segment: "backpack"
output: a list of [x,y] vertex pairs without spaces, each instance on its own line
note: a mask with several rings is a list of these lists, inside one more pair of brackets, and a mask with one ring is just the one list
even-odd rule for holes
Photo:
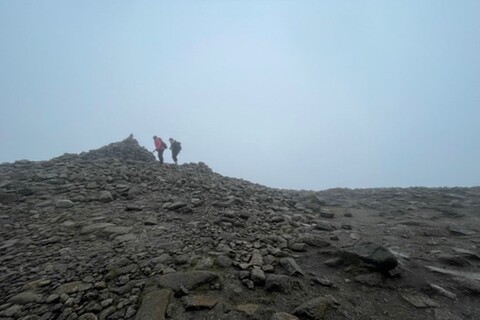
[[175,149],[179,151],[180,152],[182,148],[181,145],[182,144],[178,141],[175,141],[172,145],[172,149]]

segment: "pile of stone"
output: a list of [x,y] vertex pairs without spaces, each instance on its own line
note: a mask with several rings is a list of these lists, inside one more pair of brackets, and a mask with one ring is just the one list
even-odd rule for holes
[[128,137],[120,142],[110,144],[101,148],[84,153],[82,153],[79,155],[82,159],[94,161],[94,160],[104,158],[114,158],[119,159],[125,161],[129,160],[142,161],[155,161],[155,157],[152,152],[149,151],[145,148],[141,147],[136,139],[135,140],[132,134]]

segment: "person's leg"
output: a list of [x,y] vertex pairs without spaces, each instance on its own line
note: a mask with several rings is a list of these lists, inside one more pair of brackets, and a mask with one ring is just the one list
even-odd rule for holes
[[163,164],[164,163],[163,154],[164,150],[158,150],[158,156],[160,164]]
[[177,163],[177,156],[179,152],[178,150],[172,150],[172,157],[175,163],[176,165]]

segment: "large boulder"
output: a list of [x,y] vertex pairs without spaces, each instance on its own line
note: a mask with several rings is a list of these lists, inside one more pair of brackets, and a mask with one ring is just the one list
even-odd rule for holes
[[363,262],[364,263],[371,268],[377,271],[385,273],[394,268],[398,265],[398,261],[394,254],[390,250],[383,246],[379,244],[370,242],[365,242],[354,246],[345,248],[341,251],[341,255],[345,263],[351,264]]

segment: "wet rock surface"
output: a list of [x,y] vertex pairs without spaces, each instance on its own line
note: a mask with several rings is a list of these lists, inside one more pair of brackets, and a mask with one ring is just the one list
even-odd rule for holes
[[273,189],[239,179],[227,178],[215,173],[204,164],[160,165],[151,153],[130,137],[123,141],[81,154],[66,154],[48,161],[35,162],[24,160],[0,165],[0,316],[0,320],[99,319],[419,319],[480,319],[480,188],[440,188],[332,189],[318,192]]

